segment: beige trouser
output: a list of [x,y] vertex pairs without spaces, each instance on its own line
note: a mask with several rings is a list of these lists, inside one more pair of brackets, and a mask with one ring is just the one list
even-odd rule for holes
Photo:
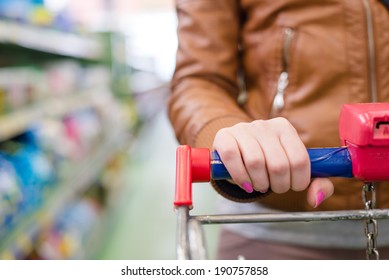
[[[242,258],[249,260],[257,259],[268,260],[349,260],[366,259],[365,249],[350,249],[328,248],[316,248],[292,245],[255,240],[247,238],[227,230],[223,229],[220,236],[217,255],[217,259],[222,260],[232,260]],[[380,259],[389,259],[389,247],[378,247]]]

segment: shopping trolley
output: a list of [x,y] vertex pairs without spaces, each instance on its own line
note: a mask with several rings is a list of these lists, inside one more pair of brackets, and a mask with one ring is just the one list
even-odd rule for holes
[[339,119],[339,133],[342,146],[335,148],[320,148],[308,149],[311,165],[311,177],[354,177],[363,182],[362,195],[364,210],[338,210],[332,211],[265,213],[218,215],[190,215],[190,211],[193,207],[192,198],[192,183],[203,182],[209,182],[210,180],[229,179],[230,175],[224,166],[217,153],[204,148],[192,148],[186,145],[178,146],[176,153],[176,169],[175,196],[174,203],[177,215],[177,260],[196,259],[200,260],[207,259],[207,251],[203,226],[208,224],[243,223],[295,222],[354,220],[365,220],[366,250],[366,259],[379,259],[379,253],[377,247],[377,236],[378,232],[377,219],[389,219],[389,209],[375,209],[376,194],[374,188],[374,182],[389,180],[389,103],[360,103],[358,104],[347,104],[342,107]]

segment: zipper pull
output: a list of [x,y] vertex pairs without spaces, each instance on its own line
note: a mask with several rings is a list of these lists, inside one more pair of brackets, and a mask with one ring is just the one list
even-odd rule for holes
[[282,57],[282,71],[277,82],[277,84],[276,93],[273,101],[271,114],[277,113],[281,111],[284,107],[284,97],[285,91],[288,85],[289,80],[288,79],[288,70],[289,50],[291,42],[291,41],[294,35],[294,30],[290,28],[286,28],[284,31],[284,37]]
[[288,84],[288,73],[286,72],[282,72],[278,80],[276,94],[273,103],[273,110],[277,112],[283,109],[284,105],[284,97],[285,89],[287,88]]

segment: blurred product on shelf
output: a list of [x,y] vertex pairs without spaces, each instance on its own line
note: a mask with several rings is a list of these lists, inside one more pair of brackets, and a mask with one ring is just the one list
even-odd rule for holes
[[12,20],[27,24],[32,24],[54,28],[65,31],[74,31],[81,28],[69,11],[66,7],[66,1],[50,0],[0,0],[0,17],[6,19]]
[[46,84],[48,88],[47,91],[49,95],[56,96],[60,96],[69,94],[77,92],[83,88],[83,72],[88,70],[85,69],[87,68],[83,68],[80,63],[73,60],[59,60],[55,61],[52,61],[42,66],[41,70],[43,73],[43,80],[41,80],[41,83]]
[[0,154],[0,236],[4,227],[5,228],[10,227],[10,223],[12,222],[13,215],[17,212],[18,206],[22,200],[22,191],[19,185],[19,181],[15,170],[13,166],[4,156]]
[[2,156],[3,160],[10,164],[17,173],[16,174],[17,180],[14,181],[19,189],[21,199],[19,199],[17,205],[12,212],[8,212],[8,218],[5,224],[0,229],[0,235],[4,234],[14,226],[20,216],[39,207],[41,205],[45,188],[54,182],[55,178],[55,172],[54,167],[48,156],[41,150],[36,140],[34,133],[28,132],[11,140],[0,144],[0,155]]
[[[126,48],[122,36],[110,30],[98,33],[84,30],[81,12],[75,10],[76,5],[84,5],[82,1],[68,0],[0,0],[0,259],[22,259],[26,258],[65,259],[92,257],[85,243],[93,239],[93,232],[104,232],[91,229],[105,223],[105,215],[115,204],[114,197],[118,196],[121,175],[123,167],[119,160],[134,134],[137,119],[128,85],[129,80],[124,52],[115,52]],[[93,247],[98,248],[98,241]]]
[[0,68],[0,115],[22,108],[43,100],[50,98],[62,97],[81,93],[83,91],[92,91],[97,89],[106,88],[110,83],[110,75],[109,71],[106,67],[98,66],[99,65],[84,67],[78,62],[70,60],[59,60],[55,62],[51,62],[41,66],[30,66],[8,67]]
[[66,170],[70,169],[74,162],[90,156],[98,147],[103,141],[104,130],[101,118],[95,110],[90,108],[73,112],[60,119],[50,119],[43,121],[36,131],[39,140],[40,146],[43,150],[51,156],[55,164],[55,168],[61,177],[68,172]]
[[48,228],[42,234],[38,240],[38,244],[36,250],[38,256],[42,259],[81,259],[85,258],[86,252],[86,246],[92,230],[96,227],[101,217],[101,207],[97,201],[89,198],[82,198],[69,204],[57,215]]
[[[81,162],[86,162],[91,173],[92,178],[100,173],[101,168],[105,166],[106,159],[97,159],[100,163],[95,167],[93,158],[102,148],[106,157],[121,146],[116,144],[109,144],[110,142],[119,143],[121,137],[118,131],[123,131],[125,126],[117,121],[117,114],[111,113],[116,111],[115,105],[105,102],[104,111],[96,108],[87,108],[71,112],[60,118],[49,118],[32,126],[21,134],[0,143],[0,184],[3,183],[0,188],[1,201],[7,201],[0,210],[0,239],[12,233],[19,223],[36,211],[44,207],[53,189],[60,193],[66,190],[60,185],[72,180],[75,173],[75,166]],[[71,192],[77,193],[77,189],[70,189]],[[36,238],[33,233],[29,238]],[[77,258],[74,254],[67,256]],[[108,126],[116,123],[116,127]],[[82,189],[89,188],[85,184]],[[110,115],[106,114],[111,111]]]
[[[94,109],[84,109],[64,116],[62,119],[45,122],[26,132],[21,135],[0,144],[0,154],[4,158],[3,162],[7,161],[12,165],[13,169],[18,171],[17,174],[22,192],[22,201],[18,211],[22,214],[39,206],[43,197],[45,187],[54,184],[56,177],[63,177],[68,174],[66,172],[72,165],[76,161],[87,157],[95,150],[102,141],[103,133],[103,128],[100,118]],[[48,130],[52,130],[51,134]]]
[[74,148],[71,154],[71,158],[76,159],[80,159],[86,156],[98,142],[102,133],[102,127],[97,115],[92,109],[87,109],[82,111],[76,112],[64,117],[63,120],[65,130],[66,138],[70,140],[74,144],[73,146]]
[[25,255],[25,259],[87,259],[94,255],[99,250],[104,239],[104,235],[108,232],[112,221],[109,211],[112,203],[116,203],[118,193],[117,192],[120,185],[123,171],[123,166],[126,160],[122,153],[118,153],[109,160],[95,182],[86,190],[66,204],[47,225],[45,225],[35,239],[33,248],[29,253]]
[[39,100],[43,98],[47,95],[48,90],[45,83],[42,82],[43,79],[42,72],[32,67],[9,67],[0,69],[0,92],[1,98],[0,113],[6,113],[12,110],[17,109],[32,103],[35,100]]

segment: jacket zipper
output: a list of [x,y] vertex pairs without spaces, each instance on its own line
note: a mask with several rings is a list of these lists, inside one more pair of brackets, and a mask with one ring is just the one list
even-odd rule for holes
[[376,64],[375,60],[376,56],[375,50],[374,31],[374,29],[372,13],[370,4],[368,0],[363,0],[363,3],[365,11],[367,29],[368,43],[368,55],[369,53],[368,61],[369,85],[371,102],[376,102],[378,101],[378,97],[376,83]]
[[294,34],[294,30],[290,28],[286,28],[284,32],[284,40],[282,56],[282,70],[277,82],[276,93],[273,101],[271,114],[273,115],[281,111],[284,107],[285,102],[284,99],[285,91],[287,87],[289,82],[288,65],[288,60],[290,44]]

